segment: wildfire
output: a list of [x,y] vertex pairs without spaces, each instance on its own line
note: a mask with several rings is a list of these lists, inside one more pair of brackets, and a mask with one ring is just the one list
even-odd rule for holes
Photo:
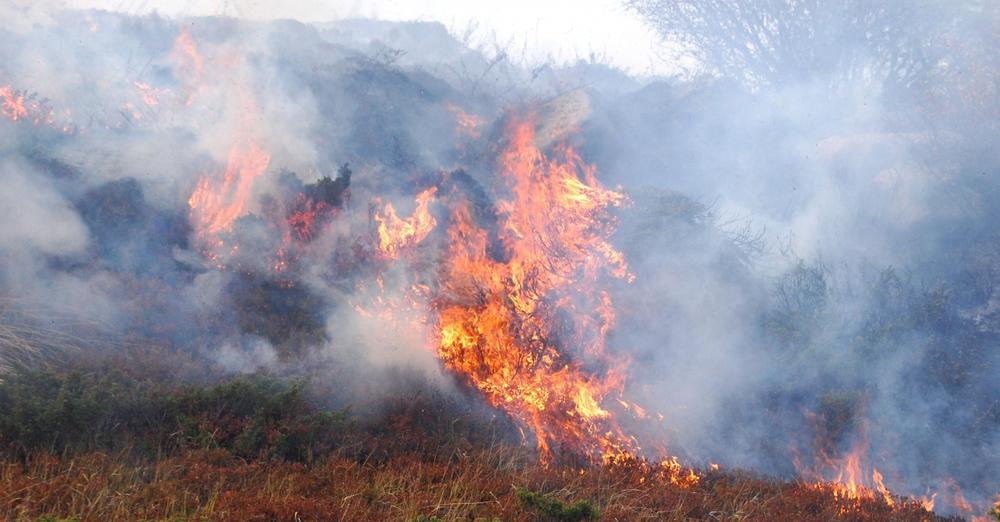
[[449,103],[446,106],[447,110],[452,114],[455,119],[457,134],[468,137],[472,139],[478,139],[481,134],[481,129],[485,122],[480,116],[468,113],[456,105]]
[[301,193],[297,195],[295,210],[286,219],[290,234],[286,241],[288,243],[293,235],[295,239],[302,241],[309,241],[313,239],[322,220],[323,216],[331,212],[329,205],[325,202],[321,201],[313,201]]
[[188,201],[190,212],[190,219],[196,236],[203,246],[218,245],[218,234],[231,230],[234,220],[246,214],[252,191],[254,181],[266,171],[270,157],[264,150],[254,144],[247,145],[235,145],[230,149],[227,164],[221,182],[216,182],[211,175],[203,176]]
[[150,106],[158,105],[160,96],[164,94],[165,90],[154,87],[147,83],[136,81],[133,83],[142,100],[145,105]]
[[51,107],[43,101],[39,101],[34,94],[29,94],[24,91],[13,89],[11,85],[0,86],[0,114],[14,122],[23,121],[29,121],[36,126],[53,124],[54,118]]
[[610,356],[605,349],[605,336],[615,321],[610,296],[599,284],[602,274],[631,279],[622,257],[607,240],[615,225],[608,208],[626,203],[625,195],[599,186],[593,172],[570,147],[562,147],[554,160],[545,156],[534,143],[534,123],[530,119],[510,125],[508,147],[500,157],[500,175],[511,195],[498,204],[499,237],[506,251],[503,256],[495,257],[487,230],[477,222],[467,201],[454,202],[450,212],[448,260],[442,269],[440,290],[433,300],[437,315],[437,351],[444,364],[482,392],[486,400],[532,429],[543,460],[549,460],[555,451],[566,451],[609,463],[639,450],[634,439],[626,436],[603,401],[623,388],[627,360]]
[[2,104],[0,107],[4,116],[14,121],[28,117],[28,111],[25,105],[25,97],[23,93],[13,90],[10,85],[0,87],[0,99],[2,99]]
[[805,468],[797,457],[794,462],[801,476],[813,482],[810,487],[829,492],[844,504],[844,511],[857,506],[858,502],[880,500],[891,508],[896,506],[897,502],[885,484],[883,474],[874,466],[869,466],[870,447],[867,422],[862,422],[848,451],[839,456],[834,453],[833,444],[825,430],[819,428],[822,424],[814,414],[807,412],[807,416],[817,428],[816,453],[812,468]]
[[175,41],[174,52],[174,56],[183,64],[191,70],[194,74],[201,75],[204,69],[204,61],[198,49],[196,42],[191,34],[190,29],[185,26],[178,35]]
[[380,252],[385,256],[391,259],[397,257],[402,249],[420,242],[432,231],[438,222],[429,211],[429,205],[435,198],[436,188],[431,187],[416,196],[416,209],[410,218],[404,219],[399,217],[391,203],[386,203],[383,213],[375,212],[374,219],[377,224],[378,246]]
[[190,105],[201,88],[201,81],[205,67],[205,62],[189,29],[185,27],[176,38],[172,54],[176,63],[185,87],[184,105]]

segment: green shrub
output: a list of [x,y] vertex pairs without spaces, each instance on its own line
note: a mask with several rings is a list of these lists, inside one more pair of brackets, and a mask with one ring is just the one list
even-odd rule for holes
[[557,522],[573,522],[597,519],[598,513],[591,501],[584,499],[578,500],[568,505],[560,500],[552,498],[539,492],[535,492],[522,488],[518,488],[517,495],[522,504],[538,512],[542,520]]
[[330,451],[341,442],[347,426],[347,413],[318,411],[303,396],[303,383],[264,377],[245,377],[210,386],[170,386],[137,379],[116,371],[60,374],[49,372],[33,372],[15,375],[0,384],[0,450],[23,453],[36,450],[80,452],[86,451],[131,449],[150,456],[187,449],[222,448],[242,458],[278,458],[296,461],[311,461],[315,455]]

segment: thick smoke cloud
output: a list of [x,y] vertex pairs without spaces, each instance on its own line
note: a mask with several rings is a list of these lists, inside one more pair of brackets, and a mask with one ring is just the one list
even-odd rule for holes
[[[462,389],[429,347],[428,303],[407,301],[409,288],[435,278],[434,257],[442,232],[432,233],[414,256],[388,267],[373,261],[373,213],[390,201],[403,217],[415,212],[414,196],[428,187],[460,191],[489,209],[496,147],[511,109],[542,106],[542,141],[568,133],[606,186],[619,186],[631,197],[613,241],[625,254],[636,282],[609,282],[619,316],[608,345],[632,361],[625,396],[662,417],[635,430],[692,461],[790,476],[803,475],[823,451],[835,457],[864,445],[866,466],[879,468],[892,490],[917,496],[939,491],[940,508],[959,513],[953,487],[980,506],[1000,487],[1000,365],[995,226],[998,210],[997,61],[979,49],[996,49],[998,41],[985,20],[997,13],[970,5],[912,10],[904,23],[930,37],[921,51],[930,60],[907,83],[874,81],[879,48],[853,49],[848,75],[827,51],[849,43],[822,38],[823,74],[799,55],[778,69],[756,70],[748,57],[701,52],[699,73],[690,78],[636,79],[599,64],[526,69],[495,54],[466,48],[437,24],[398,24],[361,20],[313,25],[214,18],[172,19],[13,6],[24,22],[0,32],[0,48],[14,50],[0,67],[0,85],[25,90],[40,120],[0,118],[0,287],[4,293],[100,323],[107,333],[170,343],[228,371],[305,373],[338,383],[347,403],[394,391],[400,370],[449,393]],[[204,175],[220,181],[234,152],[263,149],[268,160],[222,246],[201,244],[188,201]],[[847,9],[822,16],[845,23],[853,19]]]

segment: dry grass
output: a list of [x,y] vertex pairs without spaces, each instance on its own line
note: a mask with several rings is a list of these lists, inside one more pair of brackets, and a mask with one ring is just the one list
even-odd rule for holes
[[39,454],[23,462],[9,460],[0,464],[0,518],[11,520],[35,520],[44,515],[73,516],[82,521],[135,520],[414,520],[421,516],[450,520],[489,520],[522,521],[539,520],[537,513],[518,499],[516,488],[525,488],[567,501],[590,499],[604,520],[874,520],[934,520],[932,515],[911,504],[894,512],[875,500],[847,507],[821,491],[789,483],[779,483],[733,473],[708,473],[696,487],[686,489],[658,482],[649,472],[636,467],[592,469],[588,471],[561,468],[545,469],[533,464],[533,456],[522,449],[499,445],[466,454],[427,458],[404,453],[381,461],[332,455],[311,466],[280,461],[244,462],[223,451],[199,451],[139,464],[123,455],[90,454],[64,458]]
[[0,378],[18,369],[44,367],[58,357],[85,349],[120,347],[124,344],[103,332],[107,330],[95,322],[85,322],[59,313],[33,300],[12,297],[0,292]]

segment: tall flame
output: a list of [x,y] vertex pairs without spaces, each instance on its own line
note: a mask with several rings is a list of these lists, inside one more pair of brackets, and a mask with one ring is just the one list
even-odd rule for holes
[[383,212],[376,212],[374,219],[377,224],[378,246],[381,253],[389,258],[396,258],[402,249],[420,242],[427,237],[437,224],[435,217],[429,211],[429,205],[434,199],[436,189],[432,187],[420,193],[416,198],[416,209],[410,218],[403,219],[398,216],[392,204],[387,202]]
[[437,312],[437,351],[446,366],[483,393],[486,400],[532,429],[543,459],[550,459],[554,451],[564,451],[610,462],[622,455],[633,455],[638,448],[633,439],[625,435],[604,404],[606,397],[623,388],[627,360],[610,356],[605,349],[605,337],[615,320],[609,293],[599,285],[602,274],[631,279],[622,256],[607,240],[615,225],[608,208],[626,203],[624,194],[603,188],[596,181],[593,168],[585,164],[572,148],[562,146],[554,160],[545,156],[534,143],[534,123],[530,119],[513,123],[508,130],[510,144],[500,157],[500,175],[510,191],[510,198],[499,203],[499,236],[507,251],[500,260],[492,252],[488,232],[475,221],[469,202],[456,202],[451,210],[448,258],[442,269],[440,291],[433,301]]
[[203,246],[215,244],[220,233],[231,230],[234,220],[246,214],[252,191],[254,181],[266,171],[271,157],[256,144],[238,145],[230,148],[227,164],[221,182],[214,181],[213,176],[207,175],[202,178],[188,200],[192,225],[197,238],[201,241]]
[[196,95],[203,87],[201,83],[205,68],[205,62],[191,33],[189,28],[185,27],[178,35],[175,41],[172,56],[177,65],[184,88],[184,105],[191,105]]

